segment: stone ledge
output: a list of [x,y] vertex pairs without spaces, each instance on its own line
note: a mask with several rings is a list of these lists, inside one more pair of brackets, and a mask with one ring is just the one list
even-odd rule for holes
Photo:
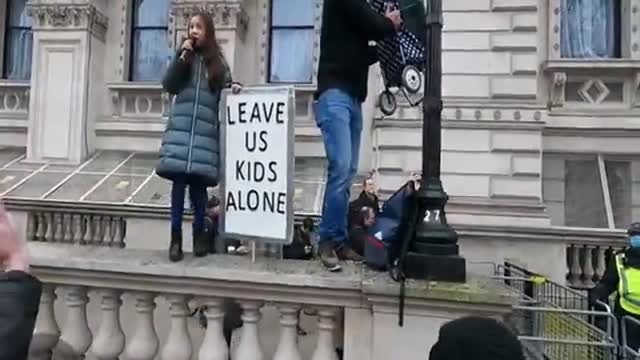
[[[93,288],[112,288],[129,291],[147,291],[157,293],[171,293],[207,296],[235,297],[273,302],[288,301],[310,304],[355,307],[367,306],[371,302],[370,297],[388,297],[385,303],[396,301],[399,293],[399,284],[393,281],[388,274],[372,271],[363,266],[344,263],[342,273],[331,273],[324,270],[318,261],[277,260],[260,258],[251,263],[249,258],[225,255],[214,255],[197,259],[188,254],[184,261],[176,264],[169,262],[164,251],[130,250],[61,244],[29,243],[32,260],[32,270],[43,282],[62,285],[85,286]],[[411,280],[407,282],[407,300],[417,304],[427,301],[450,302],[453,307],[458,303],[479,303],[494,306],[509,306],[511,298],[505,289],[488,278],[470,277],[468,284],[449,284]]]

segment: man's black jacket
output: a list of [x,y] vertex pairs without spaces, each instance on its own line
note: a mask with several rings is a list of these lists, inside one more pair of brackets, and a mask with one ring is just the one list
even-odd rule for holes
[[0,272],[0,360],[23,360],[27,359],[28,351],[32,336],[38,311],[42,289],[42,286],[39,280],[32,276],[23,272],[15,271],[9,272]]
[[368,67],[378,60],[374,47],[369,47],[369,41],[375,41],[380,40],[395,33],[395,29],[392,21],[373,10],[366,0],[325,0],[323,6],[323,14],[320,47],[320,56],[318,74],[318,95],[330,88],[339,88],[362,102],[366,99],[367,93]]

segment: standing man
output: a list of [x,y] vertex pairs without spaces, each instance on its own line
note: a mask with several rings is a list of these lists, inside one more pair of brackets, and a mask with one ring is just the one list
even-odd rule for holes
[[[597,303],[597,299],[607,304],[610,295],[616,291],[614,313],[619,320],[625,316],[630,316],[640,320],[640,223],[636,222],[630,225],[627,231],[628,235],[628,247],[614,254],[608,265],[602,278],[599,282],[589,293],[589,302],[591,306],[595,306],[597,310],[602,311]],[[640,329],[636,326],[632,326],[627,331],[627,342],[628,346],[634,349],[640,348]]]
[[323,22],[320,45],[320,57],[318,73],[318,88],[314,110],[316,122],[322,133],[326,153],[329,163],[322,218],[319,228],[319,252],[323,265],[331,271],[340,271],[339,260],[361,260],[360,256],[347,246],[347,218],[350,187],[357,170],[362,126],[362,116],[361,105],[367,96],[368,67],[378,61],[375,48],[369,46],[369,42],[383,39],[399,30],[402,22],[400,12],[388,6],[384,16],[373,10],[366,0],[325,0],[323,6]]

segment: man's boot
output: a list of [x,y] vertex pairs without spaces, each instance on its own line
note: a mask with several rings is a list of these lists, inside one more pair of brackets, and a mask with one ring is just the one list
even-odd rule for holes
[[175,262],[183,260],[182,239],[182,232],[171,232],[171,240],[169,250],[169,257],[170,261]]
[[198,257],[202,257],[207,255],[209,251],[209,242],[206,235],[208,235],[203,231],[194,231],[193,236],[193,250],[194,256]]

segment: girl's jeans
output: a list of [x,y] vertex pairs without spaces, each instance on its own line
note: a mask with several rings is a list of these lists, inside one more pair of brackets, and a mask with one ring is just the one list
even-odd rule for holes
[[204,222],[206,206],[208,196],[205,184],[201,178],[196,176],[184,176],[174,180],[172,185],[171,200],[171,232],[182,232],[182,227],[184,208],[185,191],[187,186],[189,187],[189,193],[194,212],[193,223],[193,233],[200,233],[204,231],[205,227]]
[[324,198],[322,218],[319,228],[320,246],[328,243],[337,249],[343,246],[347,238],[347,217],[350,186],[357,171],[362,127],[363,121],[360,102],[342,90],[335,88],[331,88],[323,92],[315,103],[314,108],[316,122],[322,133],[326,155],[328,159],[328,176]]

